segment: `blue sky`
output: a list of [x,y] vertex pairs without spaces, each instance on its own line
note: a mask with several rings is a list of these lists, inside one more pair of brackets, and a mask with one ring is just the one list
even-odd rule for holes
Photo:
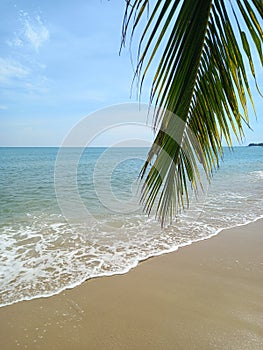
[[[121,28],[125,5],[125,0],[78,0],[74,1],[64,0],[53,1],[49,0],[27,0],[13,1],[1,0],[0,5],[1,20],[0,29],[0,146],[59,146],[70,129],[83,117],[99,109],[115,104],[127,102],[136,102],[136,88],[131,99],[130,92],[133,72],[128,49],[123,50],[120,57],[118,53],[121,41]],[[258,120],[251,114],[251,125],[255,132],[247,131],[247,136],[244,143],[263,141],[262,100],[254,90],[255,102],[258,112]],[[142,102],[148,103],[149,84],[147,80],[142,97]]]

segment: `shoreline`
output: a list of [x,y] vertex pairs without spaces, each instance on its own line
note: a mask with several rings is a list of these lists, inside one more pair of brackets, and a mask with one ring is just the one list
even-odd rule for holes
[[154,258],[157,258],[163,255],[174,253],[186,247],[191,246],[197,243],[211,239],[219,235],[223,231],[227,231],[236,228],[249,225],[258,221],[263,220],[263,215],[250,221],[225,228],[220,228],[214,233],[205,237],[186,243],[177,246],[177,247],[151,255],[141,260],[139,260],[132,266],[127,267],[127,268],[120,272],[115,272],[93,276],[69,286],[62,288],[55,292],[50,292],[50,294],[46,294],[40,295],[35,296],[0,305],[0,309],[4,307],[10,306],[22,302],[27,302],[33,300],[45,298],[50,298],[54,296],[58,295],[64,292],[78,287],[93,279],[111,277],[124,275],[128,273],[132,270],[136,268],[141,264],[146,262]]
[[54,296],[20,302],[0,308],[1,326],[1,340],[3,349],[14,349],[18,347],[30,349],[73,349],[225,349],[263,349],[263,258],[262,254],[263,234],[263,218],[252,222],[221,231],[209,239],[200,240],[174,252],[152,257],[142,261],[133,269],[125,274],[93,278],[72,289],[68,289]]

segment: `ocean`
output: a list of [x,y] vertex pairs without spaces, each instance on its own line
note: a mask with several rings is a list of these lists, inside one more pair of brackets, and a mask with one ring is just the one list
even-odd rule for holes
[[82,154],[78,149],[64,149],[62,153],[60,148],[7,148],[1,147],[0,155],[0,306],[8,305],[19,301],[42,297],[47,297],[76,286],[93,277],[126,273],[140,262],[150,257],[170,252],[197,241],[209,238],[217,234],[223,229],[246,224],[263,217],[263,147],[234,147],[232,151],[225,149],[224,158],[218,171],[214,172],[211,183],[205,185],[204,190],[198,198],[192,197],[190,208],[179,214],[175,223],[162,229],[153,216],[146,216],[138,202],[138,175],[147,153],[147,148],[86,148]]

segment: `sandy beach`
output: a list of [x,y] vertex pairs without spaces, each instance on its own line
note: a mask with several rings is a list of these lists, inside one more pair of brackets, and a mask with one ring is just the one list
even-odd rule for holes
[[92,279],[78,287],[49,298],[36,299],[0,308],[0,348],[5,350],[14,349],[96,349],[100,350],[121,349],[247,349],[263,349],[263,219],[251,224],[224,231],[212,238],[180,249],[176,252],[147,260],[125,275]]

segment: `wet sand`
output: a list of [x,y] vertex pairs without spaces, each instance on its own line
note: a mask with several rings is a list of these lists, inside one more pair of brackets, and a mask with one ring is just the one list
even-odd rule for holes
[[52,297],[23,302],[0,308],[0,348],[4,350],[15,349],[54,349],[58,350],[89,349],[108,350],[143,349],[185,350],[225,349],[252,350],[263,349],[263,219],[254,223],[221,232],[218,236],[180,249],[176,252],[147,260],[125,275],[92,279],[80,286]]

